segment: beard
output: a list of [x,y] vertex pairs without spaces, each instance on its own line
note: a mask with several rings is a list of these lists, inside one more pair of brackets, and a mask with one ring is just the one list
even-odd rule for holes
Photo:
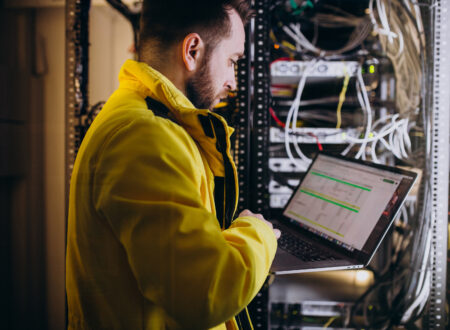
[[205,54],[205,57],[200,67],[188,80],[186,85],[186,89],[187,97],[197,109],[212,109],[214,102],[216,98],[215,92],[213,86],[211,72],[210,67],[209,54]]

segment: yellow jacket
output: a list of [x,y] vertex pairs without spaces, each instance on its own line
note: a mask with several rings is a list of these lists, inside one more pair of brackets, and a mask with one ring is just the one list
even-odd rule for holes
[[[69,314],[69,329],[178,329],[237,328],[233,317],[249,303],[263,285],[276,251],[276,239],[271,229],[264,223],[253,217],[240,217],[231,222],[237,203],[237,190],[236,169],[231,157],[229,136],[232,132],[223,118],[207,110],[196,109],[184,95],[165,77],[145,64],[129,60],[123,66],[119,76],[120,86],[112,95],[87,132],[76,159],[71,180],[66,265],[66,284]],[[169,108],[168,119],[157,115],[145,104],[147,96]]]

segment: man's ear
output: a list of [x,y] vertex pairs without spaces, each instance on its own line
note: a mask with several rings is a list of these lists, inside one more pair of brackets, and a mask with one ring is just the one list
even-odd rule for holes
[[200,62],[203,56],[205,51],[205,47],[204,43],[199,34],[195,33],[190,33],[184,38],[183,43],[182,56],[183,54],[183,61],[187,70],[191,72],[196,70],[200,64]]

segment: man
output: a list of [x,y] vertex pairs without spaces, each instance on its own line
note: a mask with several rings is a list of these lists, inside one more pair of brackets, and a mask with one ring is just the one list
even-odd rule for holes
[[73,172],[70,193],[66,282],[70,329],[237,329],[236,315],[252,300],[263,284],[276,251],[276,239],[280,234],[261,215],[245,210],[234,220],[237,201],[236,170],[230,154],[230,130],[223,118],[209,111],[230,90],[236,88],[234,65],[244,51],[244,23],[249,17],[249,4],[243,0],[156,1],[150,0],[143,3],[140,40],[140,62],[126,61],[119,76],[120,87],[115,91],[91,126],[78,153]]

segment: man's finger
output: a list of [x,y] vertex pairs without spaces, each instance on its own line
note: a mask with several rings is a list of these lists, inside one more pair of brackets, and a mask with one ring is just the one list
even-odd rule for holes
[[273,230],[277,239],[279,239],[281,236],[281,231],[279,229],[275,229]]

